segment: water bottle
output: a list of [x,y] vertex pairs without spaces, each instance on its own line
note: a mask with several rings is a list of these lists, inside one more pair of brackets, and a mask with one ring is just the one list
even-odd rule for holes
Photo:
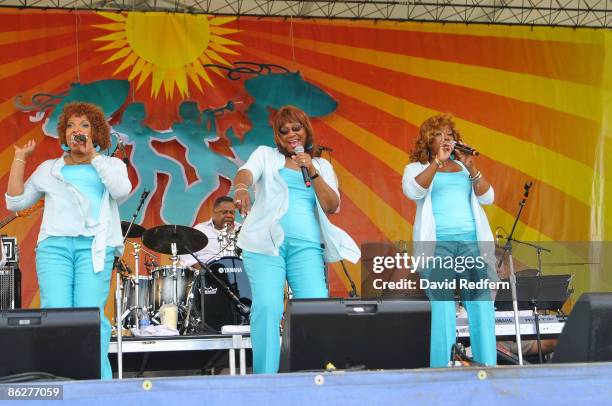
[[151,323],[146,312],[143,312],[140,319],[139,324],[139,329],[142,330],[149,326]]

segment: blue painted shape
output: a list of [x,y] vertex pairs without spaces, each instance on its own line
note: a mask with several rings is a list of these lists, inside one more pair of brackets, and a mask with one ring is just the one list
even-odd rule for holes
[[289,72],[287,73],[276,73],[254,77],[245,81],[245,87],[249,94],[256,99],[257,104],[268,106],[276,110],[285,105],[291,104],[300,108],[312,117],[319,117],[327,115],[336,110],[337,106],[337,102],[328,94],[318,87],[304,80],[300,72]]
[[303,110],[311,117],[321,117],[331,114],[337,109],[338,103],[328,94],[318,87],[306,81],[298,71],[288,73],[273,73],[252,78],[245,81],[245,87],[254,100],[253,104],[249,107],[246,113],[252,125],[252,129],[245,134],[244,141],[240,141],[232,132],[227,134],[237,155],[242,161],[246,161],[252,152],[260,145],[275,146],[273,138],[273,131],[269,122],[270,108],[276,110],[285,105],[293,105]]
[[[139,181],[129,198],[120,208],[122,218],[129,219],[138,205],[142,191],[146,188],[153,192],[156,187],[157,173],[166,173],[170,179],[161,207],[161,216],[166,224],[192,225],[195,221],[200,206],[219,186],[219,177],[233,179],[241,162],[245,162],[254,150],[261,145],[274,146],[273,133],[269,123],[270,108],[275,109],[287,104],[295,105],[315,118],[332,113],[337,107],[337,102],[319,88],[305,81],[299,73],[284,73],[263,75],[247,80],[245,86],[255,100],[246,113],[253,126],[245,135],[244,141],[238,139],[230,128],[227,133],[236,159],[231,159],[210,149],[209,144],[218,137],[215,116],[226,110],[234,110],[231,103],[219,108],[211,108],[200,112],[196,102],[183,101],[179,107],[180,121],[173,124],[168,132],[157,132],[143,124],[146,114],[143,103],[132,103],[126,108],[120,124],[115,126],[115,130],[128,136],[133,149],[131,163],[138,173]],[[188,185],[185,169],[180,163],[169,157],[157,153],[151,144],[154,140],[164,141],[175,139],[185,147],[187,160],[197,173],[198,181]],[[137,222],[142,222],[143,209],[137,218]]]
[[[144,103],[132,103],[125,109],[121,123],[114,127],[115,130],[129,137],[129,143],[132,147],[132,154],[130,162],[138,173],[138,181],[127,201],[120,206],[120,212],[123,219],[130,219],[137,208],[142,193],[145,189],[150,190],[152,195],[157,185],[156,181],[158,172],[165,173],[170,177],[162,205],[162,219],[172,222],[173,218],[165,219],[164,215],[169,212],[176,212],[181,213],[181,207],[177,201],[186,190],[186,178],[182,165],[169,157],[158,154],[152,146],[151,142],[156,139],[162,139],[166,138],[142,123],[147,118]],[[141,223],[151,195],[135,221]]]
[[125,101],[129,91],[129,82],[126,80],[101,80],[86,84],[76,83],[71,84],[68,94],[54,107],[52,112],[43,127],[45,133],[53,136],[57,136],[57,122],[65,104],[76,101],[91,103],[98,105],[103,111],[106,117],[110,117],[114,113],[122,106]]

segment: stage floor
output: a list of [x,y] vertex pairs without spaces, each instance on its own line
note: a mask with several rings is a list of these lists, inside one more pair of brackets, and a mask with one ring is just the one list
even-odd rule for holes
[[301,405],[310,406],[314,404],[355,405],[404,405],[414,403],[432,405],[452,405],[488,404],[517,406],[556,404],[590,404],[603,405],[612,403],[612,386],[609,381],[612,374],[612,363],[594,363],[590,364],[562,364],[535,366],[509,366],[489,368],[454,368],[363,372],[299,373],[267,375],[187,377],[68,382],[62,382],[64,404],[104,405],[113,404],[204,404],[266,405]]

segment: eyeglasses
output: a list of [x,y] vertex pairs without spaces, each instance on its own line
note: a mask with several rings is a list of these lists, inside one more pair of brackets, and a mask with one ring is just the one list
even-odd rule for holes
[[278,130],[279,134],[283,135],[288,135],[290,131],[294,132],[298,132],[302,130],[303,129],[303,125],[301,124],[293,124],[290,129],[286,127],[283,127]]
[[216,213],[221,213],[225,215],[234,214],[235,214],[235,209],[230,209],[232,210],[215,210]]

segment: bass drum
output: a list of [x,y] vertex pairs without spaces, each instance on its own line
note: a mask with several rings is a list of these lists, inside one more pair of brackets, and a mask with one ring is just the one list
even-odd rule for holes
[[[204,297],[204,320],[207,325],[215,330],[220,331],[223,325],[233,325],[248,324],[248,318],[239,313],[230,297],[226,294],[206,272],[200,271],[199,277],[195,279],[192,291],[193,296],[192,311],[198,315],[201,313],[201,298]],[[251,288],[242,261],[239,257],[224,257],[208,264],[212,272],[229,287],[234,294],[245,304],[250,307],[252,301]],[[202,279],[205,283],[202,289]]]

